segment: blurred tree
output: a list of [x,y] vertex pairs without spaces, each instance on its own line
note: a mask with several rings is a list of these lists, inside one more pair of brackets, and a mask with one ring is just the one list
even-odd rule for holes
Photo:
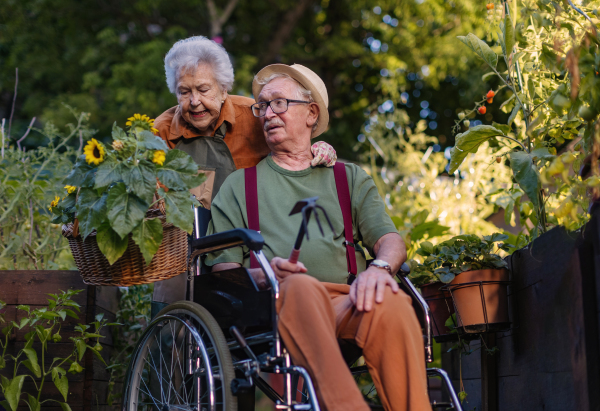
[[211,36],[222,42],[232,57],[236,71],[235,93],[250,95],[251,76],[264,65],[275,62],[298,63],[309,66],[324,78],[330,94],[331,130],[323,137],[335,146],[342,157],[355,158],[352,148],[365,120],[365,110],[391,111],[398,107],[405,108],[414,122],[421,117],[428,119],[428,133],[438,135],[442,144],[451,144],[452,118],[461,107],[470,107],[488,88],[481,79],[481,62],[465,51],[455,36],[471,31],[483,37],[485,29],[485,5],[475,0],[338,0],[280,0],[215,2],[211,0],[134,0],[129,2],[78,0],[5,0],[0,12],[0,115],[8,119],[12,108],[15,68],[19,67],[20,78],[12,136],[19,135],[33,116],[59,122],[68,115],[60,103],[64,102],[92,113],[91,124],[107,135],[111,122],[137,112],[156,116],[177,101],[166,89],[162,58],[175,41],[193,35]]

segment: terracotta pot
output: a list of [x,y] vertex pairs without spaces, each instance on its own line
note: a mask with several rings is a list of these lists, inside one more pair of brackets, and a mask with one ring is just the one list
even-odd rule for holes
[[433,336],[437,342],[444,342],[457,339],[457,333],[451,333],[451,329],[445,326],[445,323],[448,319],[455,311],[451,296],[449,291],[440,289],[444,284],[440,282],[434,282],[420,287],[422,295],[427,303],[430,309],[432,321]]
[[501,330],[509,328],[510,324],[508,313],[508,304],[507,291],[509,276],[508,269],[483,269],[464,272],[456,276],[449,286],[457,313],[458,326],[463,328],[466,333],[476,333]]

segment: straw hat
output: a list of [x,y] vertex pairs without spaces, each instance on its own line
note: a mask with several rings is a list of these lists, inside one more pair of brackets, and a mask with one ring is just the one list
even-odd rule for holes
[[297,64],[289,66],[284,64],[273,64],[263,68],[254,78],[252,86],[253,95],[257,98],[264,86],[259,84],[257,80],[263,80],[277,73],[281,73],[286,74],[299,82],[303,87],[311,92],[311,96],[320,109],[318,124],[317,128],[313,132],[311,138],[315,138],[324,132],[327,128],[329,120],[328,105],[328,94],[324,83],[319,76],[307,67]]

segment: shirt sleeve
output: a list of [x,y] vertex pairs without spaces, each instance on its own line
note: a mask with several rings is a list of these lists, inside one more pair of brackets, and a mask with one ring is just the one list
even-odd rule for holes
[[[225,181],[212,203],[211,208],[211,214],[212,218],[208,228],[207,235],[221,232],[237,228],[247,228],[244,218],[245,202],[241,203],[235,194],[236,192],[244,194],[243,184],[239,187],[235,184],[237,179],[232,175]],[[219,263],[244,263],[244,251],[243,247],[235,247],[226,250],[207,254],[205,262],[209,267]]]
[[385,209],[385,205],[372,178],[361,168],[353,164],[346,164],[347,170],[347,175],[352,179],[349,183],[351,192],[351,199],[353,219],[353,224],[359,235],[359,238],[372,256],[373,245],[384,235],[392,232],[397,233],[397,229]]

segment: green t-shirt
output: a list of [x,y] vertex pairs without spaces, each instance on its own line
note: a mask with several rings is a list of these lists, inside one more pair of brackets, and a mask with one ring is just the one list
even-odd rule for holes
[[[346,283],[348,277],[343,219],[337,194],[333,169],[319,166],[299,171],[289,171],[277,165],[269,155],[257,165],[259,216],[261,233],[265,241],[264,253],[268,259],[278,256],[287,259],[292,249],[302,221],[301,213],[288,216],[296,202],[305,198],[319,196],[317,203],[325,209],[333,225],[336,235],[334,235],[321,214],[320,218],[325,236],[321,236],[313,214],[308,225],[310,239],[304,239],[299,259],[307,268],[308,274],[323,282]],[[345,164],[350,191],[354,240],[361,241],[370,251],[379,238],[388,233],[397,231],[385,210],[385,206],[372,179],[359,167],[353,164]],[[220,189],[211,206],[212,220],[208,230],[209,234],[236,228],[248,228],[246,208],[244,170],[237,170],[228,177]],[[208,255],[206,263],[211,266],[218,263],[233,262],[249,267],[249,251],[245,248],[238,247]],[[365,258],[361,250],[356,252],[358,272],[364,271],[366,264]]]

